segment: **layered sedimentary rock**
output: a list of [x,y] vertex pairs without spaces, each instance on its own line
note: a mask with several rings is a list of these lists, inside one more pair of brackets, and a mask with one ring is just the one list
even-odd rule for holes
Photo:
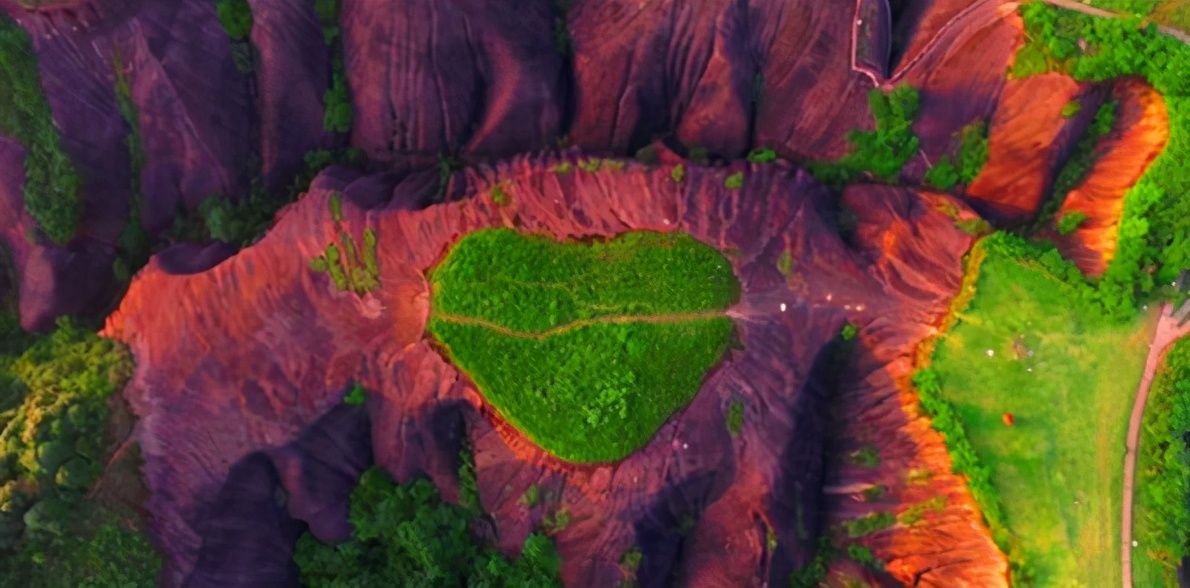
[[[663,136],[729,159],[761,145],[792,159],[830,159],[846,153],[849,131],[870,127],[865,96],[873,87],[909,82],[923,89],[923,112],[915,128],[922,137],[924,158],[915,158],[906,172],[913,179],[946,150],[959,127],[992,112],[1007,58],[1018,32],[1006,5],[986,0],[962,9],[954,2],[894,4],[891,13],[883,0],[841,5],[808,0],[703,3],[612,1],[576,1],[564,16],[551,0],[496,3],[467,0],[380,4],[346,0],[339,16],[346,75],[356,119],[350,142],[382,166],[436,168],[440,160],[490,160],[568,143],[599,153],[627,155]],[[46,302],[29,300],[21,309],[26,327],[45,327],[60,313],[102,313],[118,288],[110,272],[116,238],[128,220],[132,198],[140,198],[140,220],[152,237],[171,227],[180,208],[191,208],[210,195],[241,199],[256,176],[272,191],[287,186],[307,150],[336,143],[322,128],[323,96],[331,75],[332,57],[309,2],[252,0],[252,72],[240,71],[233,48],[208,1],[78,0],[29,9],[5,0],[0,6],[32,35],[55,121],[82,176],[85,210],[77,240],[66,250],[38,241],[48,276],[65,276],[82,268],[95,278]],[[114,87],[118,68],[127,76],[145,157],[136,196],[126,139],[133,129],[119,114]],[[7,216],[1,221],[34,233],[34,224]],[[885,79],[881,63],[895,73]],[[10,241],[14,253],[26,249]]]
[[[1069,153],[1078,137],[1093,117],[1102,98],[1101,93],[1092,93],[1088,87],[1062,74],[1050,73],[1008,81],[998,107],[992,117],[989,129],[988,160],[980,175],[966,188],[965,197],[976,209],[990,218],[1008,222],[1028,221],[1041,208],[1060,163]],[[1081,106],[1076,116],[1064,116],[1063,112],[1073,100]]]
[[[907,296],[894,315],[878,313],[859,330],[858,343],[844,371],[831,417],[832,433],[824,490],[824,504],[833,525],[874,513],[902,514],[915,506],[925,512],[923,521],[907,524],[903,521],[859,539],[887,563],[887,571],[903,586],[1007,586],[1008,564],[991,539],[962,477],[951,473],[951,462],[943,441],[918,406],[917,397],[909,381],[917,366],[918,346],[935,335],[946,308],[962,283],[963,269],[960,259],[971,243],[971,237],[954,229],[956,218],[974,218],[973,212],[957,209],[948,196],[882,186],[854,186],[844,193],[844,205],[855,211],[857,248],[873,262],[869,272],[883,289]],[[876,450],[876,466],[856,461],[856,451]],[[874,495],[864,492],[878,486],[883,489]]]
[[[450,500],[456,496],[458,453],[464,436],[474,451],[480,501],[493,520],[499,545],[512,552],[547,513],[564,507],[573,521],[555,537],[564,560],[563,578],[572,585],[610,585],[623,579],[620,557],[635,546],[645,555],[637,579],[649,586],[676,579],[706,585],[752,585],[780,581],[809,559],[827,512],[819,502],[828,407],[835,404],[832,342],[846,319],[861,325],[865,340],[882,344],[861,373],[893,373],[849,386],[850,403],[882,405],[884,422],[856,421],[894,435],[907,419],[895,394],[896,366],[944,309],[969,238],[953,225],[954,202],[941,197],[878,194],[861,213],[853,248],[839,236],[829,195],[802,172],[780,165],[751,168],[689,168],[682,183],[673,182],[669,167],[605,166],[604,171],[555,173],[553,159],[519,158],[505,164],[465,170],[460,180],[469,199],[412,211],[407,205],[424,199],[416,182],[377,181],[330,169],[301,201],[287,209],[267,237],[205,273],[170,275],[155,262],[138,276],[105,332],[131,346],[139,367],[126,395],[138,417],[155,533],[167,556],[169,584],[257,585],[288,565],[288,550],[258,550],[260,576],[252,575],[237,541],[280,545],[291,530],[286,517],[305,522],[324,540],[344,537],[345,474],[362,468],[360,442],[314,443],[328,453],[320,457],[284,448],[315,434],[334,440],[347,433],[330,416],[350,380],[369,389],[370,455],[399,480],[428,475]],[[742,343],[710,376],[689,406],[672,417],[646,446],[618,464],[574,465],[552,458],[502,421],[469,382],[424,339],[429,301],[426,273],[459,235],[489,226],[508,226],[557,238],[605,237],[629,230],[685,231],[725,252],[744,288],[741,302],[730,310]],[[328,199],[343,193],[343,229],[358,236],[367,226],[377,233],[380,288],[363,296],[342,292],[307,265],[335,236]],[[984,579],[999,560],[958,482],[939,489],[952,498],[938,524],[962,524],[946,533],[981,563],[950,567],[947,573]],[[909,463],[945,449],[908,437],[893,449]],[[250,478],[278,491],[287,504],[284,517],[274,508],[244,508],[240,500],[264,505],[267,492],[242,485]],[[744,423],[738,437],[726,430],[725,413],[733,400],[744,402]],[[934,564],[904,555],[895,574],[909,577]],[[548,499],[530,509],[519,498],[534,483]],[[742,189],[725,188],[723,178],[735,170],[746,172]],[[887,538],[930,529],[936,522],[930,516],[913,530],[892,529]],[[222,508],[237,513],[235,521],[211,522],[209,514]],[[249,526],[264,516],[251,535],[228,533],[225,525]],[[508,201],[496,205],[489,193],[499,185]],[[877,555],[905,553],[879,542]],[[869,227],[891,225],[897,229],[877,234]],[[390,203],[364,210],[355,202]],[[934,495],[932,484],[912,495]],[[769,552],[769,528],[779,541]]]
[[1068,214],[1082,214],[1086,219],[1070,234],[1053,236],[1060,250],[1086,274],[1096,276],[1102,274],[1113,257],[1118,239],[1118,226],[1123,212],[1125,195],[1140,178],[1153,160],[1161,153],[1169,139],[1169,122],[1164,100],[1158,92],[1142,80],[1127,79],[1114,83],[1110,96],[1117,104],[1117,116],[1112,130],[1095,148],[1098,157],[1082,182],[1067,195],[1058,213],[1058,218]]

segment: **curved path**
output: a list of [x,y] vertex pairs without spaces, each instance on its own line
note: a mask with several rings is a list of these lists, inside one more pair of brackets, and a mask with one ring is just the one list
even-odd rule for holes
[[[1042,0],[1046,3],[1059,7],[1079,12],[1093,16],[1109,18],[1119,17],[1124,15],[1114,12],[1090,6],[1075,0]],[[1175,38],[1185,43],[1190,44],[1190,34],[1175,28],[1158,24],[1157,29],[1161,33]]]
[[616,324],[639,323],[660,324],[686,322],[727,317],[727,310],[706,310],[665,314],[619,315],[606,315],[584,319],[578,319],[539,331],[525,331],[515,330],[495,322],[480,318],[441,312],[433,312],[430,319],[437,319],[452,324],[481,327],[510,337],[540,340],[592,325],[603,324]]
[[1124,588],[1132,588],[1132,523],[1134,495],[1134,479],[1139,435],[1145,407],[1153,379],[1166,351],[1176,340],[1190,333],[1190,319],[1179,325],[1187,316],[1190,305],[1185,306],[1181,311],[1175,312],[1171,304],[1167,303],[1162,308],[1160,317],[1150,345],[1142,378],[1139,384],[1129,422],[1126,444],[1122,509],[1121,544],[1122,584]]

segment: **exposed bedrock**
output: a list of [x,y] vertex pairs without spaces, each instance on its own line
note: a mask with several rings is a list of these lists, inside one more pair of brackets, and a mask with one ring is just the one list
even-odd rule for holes
[[[969,247],[972,237],[954,230],[954,220],[939,210],[953,206],[950,197],[883,186],[853,186],[844,193],[844,205],[856,213],[855,244],[873,262],[869,273],[901,302],[896,314],[878,314],[861,325],[856,345],[841,379],[837,400],[833,402],[824,489],[824,502],[830,526],[876,512],[900,514],[914,505],[931,504],[921,521],[911,524],[900,523],[858,539],[886,562],[889,574],[903,585],[938,585],[1007,586],[1008,562],[993,542],[963,478],[951,473],[951,462],[943,441],[921,412],[909,381],[915,367],[915,355],[923,340],[936,334],[950,299],[958,292],[963,274],[962,257]],[[866,467],[851,456],[864,448],[876,451],[879,459],[876,467]],[[885,489],[870,499],[863,491],[879,485]],[[959,215],[970,219],[974,214],[963,210]]]
[[[366,464],[363,444],[336,415],[349,380],[369,389],[366,405],[372,458],[400,481],[427,475],[450,501],[457,498],[458,452],[465,436],[474,453],[480,502],[493,523],[491,539],[512,553],[544,516],[564,507],[572,520],[556,537],[568,585],[605,587],[623,579],[620,557],[634,547],[644,554],[638,580],[651,586],[681,579],[693,585],[732,586],[779,582],[810,559],[819,530],[849,513],[849,506],[822,495],[827,411],[857,411],[855,435],[888,435],[899,458],[880,471],[895,477],[912,460],[931,461],[946,484],[893,495],[888,504],[941,492],[953,497],[945,513],[947,540],[966,546],[967,564],[952,562],[945,573],[980,579],[1001,557],[992,546],[959,480],[942,472],[946,450],[922,418],[908,419],[895,382],[911,349],[929,330],[957,286],[961,255],[971,239],[953,227],[953,199],[879,188],[861,190],[847,198],[859,220],[850,245],[839,234],[831,197],[806,174],[782,164],[754,167],[688,167],[683,183],[672,181],[669,167],[652,168],[633,163],[597,172],[554,173],[554,157],[520,157],[495,166],[466,168],[458,178],[465,199],[420,209],[428,189],[417,173],[399,178],[328,169],[262,240],[205,272],[173,275],[156,260],[138,276],[104,332],[130,345],[138,367],[125,396],[140,419],[136,435],[144,456],[153,534],[165,552],[167,584],[259,585],[281,577],[278,553],[256,554],[241,541],[277,546],[293,539],[292,519],[309,524],[321,539],[342,539],[349,478]],[[574,465],[549,456],[505,423],[473,387],[424,337],[429,304],[426,273],[460,235],[494,225],[563,238],[610,236],[629,230],[681,230],[724,251],[743,287],[742,301],[730,310],[742,345],[709,374],[696,398],[667,422],[647,445],[617,464]],[[377,232],[380,287],[363,296],[341,292],[307,264],[336,237],[328,198],[344,192],[342,229],[357,236],[367,227]],[[845,319],[863,326],[863,341],[882,344],[862,370],[873,379],[843,382],[840,396],[824,363]],[[903,574],[927,573],[929,555],[915,558],[894,539],[929,530],[936,520],[928,515],[914,529],[891,529],[872,545]],[[728,406],[741,400],[745,423],[736,437],[726,429]],[[247,488],[249,477],[284,490],[285,507],[268,502],[278,497]],[[544,498],[531,509],[520,499],[532,484]],[[724,188],[726,175],[744,170],[743,188]],[[494,204],[489,191],[498,184],[508,201]],[[242,514],[230,518],[210,517],[214,507]],[[250,533],[231,532],[260,518]],[[775,552],[768,548],[769,529],[778,540]],[[262,557],[257,577],[248,561]],[[830,481],[849,475],[826,470]],[[926,432],[906,433],[907,422]]]
[[[1061,163],[1067,159],[1081,135],[1086,130],[1103,100],[1104,91],[1089,84],[1081,84],[1062,74],[1048,73],[1009,81],[989,125],[988,161],[978,176],[966,189],[965,196],[974,208],[990,219],[1010,223],[1026,222],[1034,217],[1045,201]],[[1063,116],[1063,110],[1073,101],[1077,101],[1080,107],[1076,116]]]
[[1053,235],[1063,255],[1075,262],[1084,273],[1095,276],[1102,274],[1114,256],[1118,240],[1119,224],[1123,215],[1125,195],[1138,181],[1153,161],[1159,156],[1169,140],[1169,116],[1163,97],[1143,80],[1129,78],[1117,81],[1111,87],[1111,97],[1117,104],[1117,116],[1111,132],[1095,147],[1098,157],[1080,184],[1067,194],[1057,215],[1082,214],[1085,220],[1069,235]]
[[[351,139],[379,169],[437,168],[440,157],[476,163],[568,144],[596,153],[626,156],[662,137],[725,158],[738,158],[754,146],[769,147],[794,160],[834,158],[846,153],[848,132],[871,127],[865,96],[872,87],[909,83],[921,88],[923,109],[915,128],[922,139],[922,153],[905,170],[912,182],[953,145],[955,132],[969,122],[991,116],[1001,93],[1006,65],[1021,31],[1011,3],[992,0],[821,2],[817,0],[687,1],[577,0],[564,16],[553,1],[422,0],[394,3],[344,0],[340,20],[346,74],[356,117]],[[63,254],[43,253],[50,275],[74,273],[81,265],[94,279],[70,285],[81,292],[23,304],[24,325],[43,328],[61,313],[103,313],[117,288],[110,272],[112,246],[128,219],[133,194],[132,161],[125,141],[132,128],[120,115],[114,88],[117,68],[127,74],[145,158],[140,174],[140,219],[151,236],[170,228],[180,208],[192,208],[209,195],[241,199],[256,175],[274,190],[287,185],[306,151],[336,143],[323,129],[323,99],[334,61],[309,2],[296,0],[251,0],[253,67],[249,74],[237,69],[235,52],[209,1],[88,0],[28,10],[9,0],[0,0],[1,8],[30,33],[40,61],[44,87],[67,152],[83,177],[84,212],[76,244]],[[7,239],[15,259],[29,248]],[[33,226],[17,217],[3,223]],[[39,239],[35,249],[54,249]]]

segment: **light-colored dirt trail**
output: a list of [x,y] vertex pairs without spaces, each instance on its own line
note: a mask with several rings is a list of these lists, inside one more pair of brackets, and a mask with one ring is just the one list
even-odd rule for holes
[[[1075,0],[1041,0],[1047,3],[1059,7],[1079,12],[1093,16],[1108,18],[1113,18],[1122,16],[1121,14],[1087,5]],[[1175,38],[1185,43],[1190,44],[1190,34],[1175,28],[1163,25],[1158,25],[1157,28],[1161,33]]]
[[662,324],[714,319],[727,317],[727,310],[706,310],[682,313],[639,315],[610,315],[584,319],[579,319],[534,332],[516,330],[494,322],[479,318],[434,311],[431,318],[454,324],[482,327],[507,336],[518,338],[541,340],[581,328],[599,324],[616,324],[639,323]]
[[1141,424],[1153,378],[1167,349],[1178,339],[1190,333],[1190,321],[1183,322],[1182,320],[1190,306],[1184,307],[1182,312],[1175,312],[1173,306],[1167,303],[1162,309],[1159,321],[1153,336],[1141,381],[1140,381],[1130,418],[1126,442],[1126,451],[1124,467],[1124,483],[1122,501],[1121,557],[1123,588],[1132,588],[1132,571],[1131,567],[1133,542],[1132,529],[1135,465]]

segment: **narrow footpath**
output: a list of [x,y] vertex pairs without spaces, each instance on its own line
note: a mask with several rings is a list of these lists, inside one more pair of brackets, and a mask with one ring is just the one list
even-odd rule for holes
[[1190,320],[1183,321],[1190,309],[1190,305],[1184,306],[1181,311],[1176,312],[1171,304],[1166,303],[1162,309],[1159,320],[1150,345],[1142,378],[1139,384],[1129,422],[1126,444],[1126,452],[1124,464],[1124,481],[1122,507],[1121,544],[1122,588],[1132,588],[1132,570],[1134,482],[1137,452],[1141,425],[1152,382],[1167,349],[1180,338],[1190,333]]

